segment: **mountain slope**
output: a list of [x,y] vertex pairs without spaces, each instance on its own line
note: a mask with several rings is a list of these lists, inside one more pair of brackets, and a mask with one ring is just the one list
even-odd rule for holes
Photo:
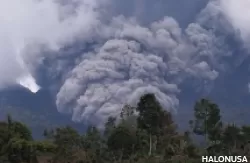
[[58,112],[54,103],[53,99],[48,91],[42,89],[35,94],[24,88],[20,86],[16,86],[11,88],[4,90],[0,92],[0,109],[1,113],[0,115],[0,119],[4,119],[7,114],[11,114],[14,119],[21,121],[27,124],[34,132],[34,138],[41,138],[44,129],[59,126],[68,125],[72,126],[80,131],[84,130],[84,124],[78,124],[72,121],[71,120],[70,116],[65,115]]

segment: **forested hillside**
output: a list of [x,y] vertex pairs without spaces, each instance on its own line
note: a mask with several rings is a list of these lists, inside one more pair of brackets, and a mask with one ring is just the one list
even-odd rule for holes
[[[5,121],[0,122],[0,163],[91,163],[185,163],[200,163],[202,155],[238,155],[250,157],[250,126],[237,126],[234,124],[226,124],[221,121],[220,109],[216,104],[206,99],[202,99],[196,102],[193,109],[194,113],[193,120],[190,120],[190,126],[185,133],[178,132],[176,123],[172,119],[171,113],[166,111],[167,109],[162,107],[153,94],[144,94],[135,108],[128,105],[124,106],[119,117],[110,117],[105,124],[103,129],[99,129],[94,126],[89,126],[87,132],[81,135],[73,128],[68,126],[52,129],[45,129],[44,134],[45,139],[41,141],[33,140],[31,131],[24,124],[13,120],[9,115]],[[200,144],[195,140],[198,135],[205,141],[205,146]]]

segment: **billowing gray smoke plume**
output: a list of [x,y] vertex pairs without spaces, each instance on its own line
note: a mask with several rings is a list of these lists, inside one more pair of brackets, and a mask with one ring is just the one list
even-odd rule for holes
[[[13,0],[1,0],[0,5],[0,51],[1,73],[0,85],[1,89],[16,83],[24,85],[34,92],[39,89],[34,78],[38,69],[43,66],[45,60],[53,63],[47,69],[50,76],[58,74],[60,79],[55,85],[57,111],[71,113],[74,121],[86,121],[99,124],[109,116],[117,116],[124,104],[134,105],[143,93],[154,93],[162,105],[167,109],[177,109],[179,102],[177,96],[181,91],[179,85],[189,79],[196,80],[207,85],[211,84],[222,73],[228,70],[230,63],[226,63],[227,58],[233,57],[226,39],[229,35],[245,43],[241,48],[246,48],[249,41],[250,29],[250,19],[246,14],[250,5],[250,0],[212,0],[206,3],[194,0],[185,5],[180,1],[156,2],[154,9],[158,16],[147,15],[151,1],[137,0],[133,1],[93,0],[75,0],[71,1],[63,0],[24,0],[20,2]],[[180,6],[190,6],[190,8],[176,11],[178,13],[185,12],[182,16],[171,11],[169,13],[159,12],[163,5],[171,5]],[[187,27],[177,22],[186,17],[189,22]],[[185,14],[192,9],[196,9],[197,13]],[[127,13],[120,10],[121,6],[127,7]],[[197,8],[202,5],[206,6],[201,11]],[[69,46],[74,47],[73,51],[67,50]]]

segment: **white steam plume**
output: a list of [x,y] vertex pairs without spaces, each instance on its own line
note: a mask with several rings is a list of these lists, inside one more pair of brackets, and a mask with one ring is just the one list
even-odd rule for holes
[[249,11],[250,5],[250,0],[220,0],[220,2],[221,8],[226,17],[230,22],[233,26],[235,30],[239,32],[242,39],[248,43],[249,43],[250,39],[250,9]]
[[[220,0],[220,4],[223,12],[228,21],[231,23],[234,28],[235,32],[240,35],[241,38],[244,43],[244,48],[246,48],[249,52],[250,48],[249,44],[250,42],[250,9],[249,11],[250,5],[250,0],[236,0],[238,1],[232,0]],[[249,89],[249,84],[247,86]]]
[[78,35],[81,30],[81,34],[86,38],[92,29],[92,25],[98,23],[97,15],[93,11],[97,5],[94,0],[85,0],[79,1],[80,5],[76,11],[73,6],[73,2],[67,5],[57,3],[56,1],[48,0],[44,0],[40,1],[32,0],[17,1],[13,0],[2,0],[0,3],[0,56],[1,68],[0,72],[1,76],[0,85],[1,88],[17,83],[22,85],[35,92],[40,88],[36,84],[35,80],[32,76],[32,74],[37,65],[29,65],[29,69],[25,68],[27,67],[26,62],[35,64],[40,58],[39,56],[33,57],[27,56],[24,50],[29,44],[44,44],[53,50],[57,50],[70,42],[75,40],[77,36],[82,37]]

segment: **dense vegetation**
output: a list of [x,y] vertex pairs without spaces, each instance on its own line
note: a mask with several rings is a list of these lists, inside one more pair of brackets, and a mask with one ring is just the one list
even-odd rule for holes
[[[216,104],[203,98],[194,105],[194,119],[190,121],[190,129],[183,133],[177,132],[177,126],[173,121],[171,114],[164,109],[158,102],[153,94],[144,94],[135,108],[127,105],[122,109],[120,117],[110,117],[105,124],[103,130],[98,130],[95,126],[90,126],[84,135],[79,134],[76,130],[68,126],[54,129],[52,130],[48,129],[44,131],[45,140],[41,141],[37,141],[33,140],[31,131],[23,124],[13,120],[8,116],[7,120],[0,122],[0,163],[34,163],[38,162],[65,163],[185,163],[190,163],[201,162],[201,155],[233,155],[250,156],[250,126],[237,126],[233,124],[226,124],[221,121],[220,109]],[[198,135],[204,138],[205,144],[202,146],[197,143],[195,137]]]

